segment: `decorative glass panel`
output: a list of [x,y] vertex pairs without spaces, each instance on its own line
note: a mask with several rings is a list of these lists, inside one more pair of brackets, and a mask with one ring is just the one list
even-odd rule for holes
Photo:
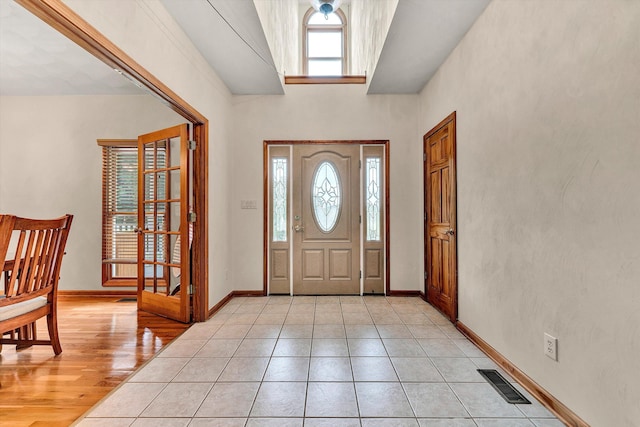
[[367,224],[366,237],[367,241],[380,241],[380,223],[381,199],[380,176],[380,158],[366,158],[366,206],[365,205],[366,212]]
[[273,158],[272,161],[273,168],[272,193],[273,240],[275,242],[282,242],[287,241],[287,158]]
[[341,188],[337,172],[334,166],[328,161],[324,161],[317,167],[312,183],[312,203],[315,221],[320,229],[326,233],[331,232],[336,225],[340,214],[341,206]]

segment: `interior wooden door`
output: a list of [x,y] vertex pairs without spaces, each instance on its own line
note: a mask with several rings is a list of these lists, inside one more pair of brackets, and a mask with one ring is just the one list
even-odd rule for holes
[[455,116],[454,112],[424,136],[425,221],[425,285],[428,302],[440,310],[454,323],[457,318],[457,260],[456,237],[456,155]]
[[188,128],[186,124],[138,136],[138,309],[163,316],[185,323],[191,320],[190,275],[190,257],[189,244],[180,244],[190,241],[188,222],[190,185],[190,167],[188,143]]
[[360,267],[359,168],[359,145],[304,144],[294,146],[293,153],[293,271],[293,294],[360,294]]

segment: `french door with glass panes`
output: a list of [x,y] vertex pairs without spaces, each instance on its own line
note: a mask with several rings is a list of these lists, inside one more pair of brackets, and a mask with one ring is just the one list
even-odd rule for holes
[[268,237],[267,266],[268,290],[269,294],[344,295],[359,295],[365,293],[384,293],[386,260],[385,235],[384,146],[353,143],[301,143],[299,144],[270,146],[268,152]]
[[191,154],[188,148],[188,128],[185,124],[143,135],[138,137],[138,290],[138,309],[188,323],[191,317],[190,272],[190,244],[192,236],[188,222],[190,199],[190,158]]

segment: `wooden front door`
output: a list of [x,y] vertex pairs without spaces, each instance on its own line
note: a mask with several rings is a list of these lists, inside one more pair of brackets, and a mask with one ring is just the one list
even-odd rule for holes
[[424,136],[424,152],[425,226],[425,285],[428,302],[440,310],[454,323],[457,318],[457,260],[456,237],[456,148],[455,111]]
[[191,320],[190,275],[190,244],[190,235],[188,223],[190,186],[190,166],[188,144],[188,128],[186,124],[138,136],[138,309],[186,323]]
[[360,294],[360,228],[359,169],[360,147],[356,145],[314,145],[296,145],[293,149],[293,187],[292,194],[293,222],[293,294]]

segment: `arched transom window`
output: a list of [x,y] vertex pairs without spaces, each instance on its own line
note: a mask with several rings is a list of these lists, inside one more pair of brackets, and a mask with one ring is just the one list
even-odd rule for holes
[[340,76],[346,74],[347,61],[346,48],[346,17],[340,9],[326,16],[320,12],[310,9],[306,14],[304,18],[304,60],[303,67],[305,75],[314,76]]

